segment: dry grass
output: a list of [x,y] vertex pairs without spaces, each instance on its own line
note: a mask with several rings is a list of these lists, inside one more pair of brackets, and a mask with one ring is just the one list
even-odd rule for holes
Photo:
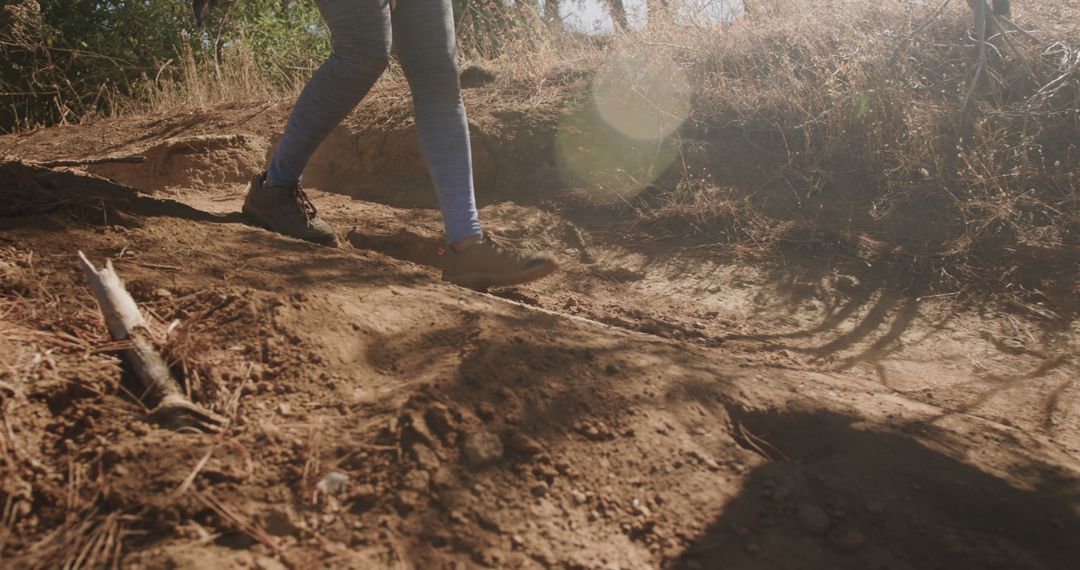
[[1080,26],[1057,19],[1080,13],[1075,2],[1064,1],[1015,10],[1016,28],[1004,20],[990,30],[981,65],[968,4],[954,1],[942,9],[903,2],[832,2],[756,3],[756,16],[711,29],[666,27],[622,36],[611,49],[617,53],[664,52],[690,77],[693,104],[690,117],[681,130],[682,164],[642,196],[636,207],[644,233],[653,236],[665,231],[699,240],[766,251],[789,241],[821,241],[865,255],[867,242],[880,244],[868,250],[918,269],[948,288],[979,281],[1039,288],[1062,267],[1075,274],[1080,259],[1080,195]]
[[[118,361],[101,353],[116,348],[101,342],[103,337],[99,314],[87,298],[74,298],[61,291],[45,269],[53,260],[41,260],[32,251],[16,247],[0,248],[0,482],[0,561],[14,567],[39,568],[116,567],[124,538],[133,531],[124,528],[130,518],[118,513],[104,513],[98,507],[105,488],[92,460],[84,455],[70,457],[64,484],[58,484],[49,474],[58,474],[49,458],[41,410],[50,405],[65,406],[74,399],[94,400],[101,413],[125,416],[132,413],[114,396],[120,371]],[[39,520],[58,516],[64,523],[44,535],[37,534]],[[78,406],[73,404],[65,410],[74,417]],[[39,536],[31,543],[26,542],[30,536]]]
[[153,78],[146,78],[139,84],[135,86],[134,95],[113,106],[117,114],[135,114],[149,112],[167,113],[195,109],[206,109],[218,104],[273,99],[280,98],[294,93],[299,87],[293,84],[282,86],[274,85],[257,65],[255,55],[247,43],[239,40],[222,51],[220,63],[212,59],[197,61],[189,46],[184,46],[177,60],[167,62]]

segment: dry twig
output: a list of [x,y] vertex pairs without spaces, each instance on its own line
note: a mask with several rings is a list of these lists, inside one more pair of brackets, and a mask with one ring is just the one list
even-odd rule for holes
[[129,340],[133,346],[124,352],[125,359],[144,389],[143,397],[148,397],[156,404],[148,416],[150,420],[173,429],[206,432],[219,431],[227,423],[226,419],[211,411],[194,404],[186,397],[164,361],[154,348],[150,331],[134,300],[124,288],[122,282],[109,261],[99,272],[80,250],[78,254],[92,291],[97,299],[112,337],[117,340]]

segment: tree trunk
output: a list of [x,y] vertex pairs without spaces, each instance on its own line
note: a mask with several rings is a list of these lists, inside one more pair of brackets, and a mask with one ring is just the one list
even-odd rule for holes
[[544,0],[544,9],[543,20],[547,23],[547,27],[562,30],[561,7],[560,0]]
[[617,31],[625,31],[628,27],[628,23],[627,16],[623,0],[606,0],[608,5],[610,14],[614,25]]

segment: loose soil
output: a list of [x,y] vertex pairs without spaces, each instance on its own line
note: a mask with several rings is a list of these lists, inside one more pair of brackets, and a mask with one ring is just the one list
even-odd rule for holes
[[[564,271],[536,284],[484,294],[439,281],[440,220],[399,91],[375,94],[320,150],[306,176],[317,206],[344,238],[340,249],[315,246],[245,225],[238,214],[246,179],[259,169],[285,119],[286,105],[245,106],[49,129],[0,139],[0,241],[1,563],[4,567],[261,568],[1074,568],[1080,553],[1080,406],[1075,307],[985,294],[927,291],[901,272],[807,246],[752,264],[673,240],[644,243],[630,238],[624,221],[562,192],[550,151],[559,98],[501,93],[499,107],[468,93],[484,225],[506,241],[557,252]],[[140,405],[74,260],[77,249],[99,263],[111,258],[145,313],[192,399],[230,418],[223,435],[179,434],[145,423]],[[136,153],[147,162],[44,170],[31,161]]]

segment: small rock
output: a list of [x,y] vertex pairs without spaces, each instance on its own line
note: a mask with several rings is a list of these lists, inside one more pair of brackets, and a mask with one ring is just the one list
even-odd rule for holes
[[533,484],[530,488],[530,492],[535,496],[540,497],[546,496],[548,492],[548,486],[542,482],[538,482]]
[[834,534],[831,538],[832,543],[843,550],[852,551],[857,550],[865,544],[866,538],[864,534],[857,530],[853,529],[849,529]]
[[444,467],[440,467],[431,475],[430,480],[433,485],[438,489],[446,489],[454,487],[457,483],[457,478],[451,470]]
[[594,423],[590,422],[584,422],[578,426],[578,431],[584,435],[588,439],[595,441],[603,441],[611,438],[611,433],[607,426],[599,422]]
[[509,440],[508,444],[510,448],[519,453],[526,455],[535,455],[542,452],[543,448],[539,442],[533,438],[523,433],[518,432],[512,435]]
[[256,555],[254,559],[254,565],[257,570],[287,570],[287,567],[282,562],[270,557],[262,555]]
[[277,536],[289,536],[297,533],[299,529],[293,521],[293,517],[291,512],[285,508],[277,507],[269,510],[264,517],[263,524],[264,528],[271,534]]
[[493,404],[489,402],[482,402],[476,406],[477,415],[484,421],[491,421],[496,417],[497,411]]
[[435,438],[424,418],[419,413],[411,412],[406,415],[403,423],[409,427],[411,432],[417,436],[422,442],[433,445]]
[[410,451],[419,466],[429,471],[433,471],[437,469],[441,463],[438,457],[432,449],[423,443],[418,443],[413,445]]
[[169,298],[173,296],[172,292],[167,289],[163,288],[158,288],[154,293],[155,297],[163,299],[165,298]]
[[283,402],[279,404],[278,409],[279,413],[283,416],[291,416],[292,412],[291,406],[287,403]]
[[501,459],[503,455],[503,444],[498,435],[485,431],[478,431],[467,436],[465,440],[463,450],[466,461],[471,467],[477,468],[493,463]]
[[316,489],[323,493],[330,495],[338,495],[345,491],[348,485],[349,479],[348,475],[338,471],[330,471],[320,479],[316,485]]
[[560,473],[553,466],[546,464],[540,464],[533,468],[532,473],[549,484],[553,483]]
[[454,422],[453,417],[448,407],[444,404],[436,403],[431,406],[426,412],[424,418],[431,430],[439,436],[445,438],[445,436],[454,430]]
[[513,534],[511,538],[512,545],[516,548],[520,548],[524,545],[524,541],[523,537],[517,534]]
[[417,491],[423,491],[428,488],[430,480],[430,476],[427,471],[420,469],[415,469],[408,472],[404,478],[403,483],[406,488]]
[[400,492],[397,496],[395,504],[399,513],[405,514],[415,510],[420,503],[420,496],[416,491],[405,490]]
[[374,486],[370,484],[360,484],[355,487],[349,498],[352,503],[351,510],[356,513],[360,513],[368,510],[375,505],[378,498],[377,492]]
[[584,493],[576,489],[571,491],[571,496],[575,504],[581,505],[587,502],[588,498]]
[[820,508],[814,505],[808,504],[802,504],[798,506],[797,514],[797,518],[804,529],[813,534],[823,534],[828,528],[830,524],[829,516]]
[[618,366],[613,363],[606,364],[605,371],[606,373],[613,376],[618,374],[619,370]]
[[502,568],[506,560],[506,556],[504,552],[496,548],[491,548],[477,554],[477,561],[486,566],[494,568]]

